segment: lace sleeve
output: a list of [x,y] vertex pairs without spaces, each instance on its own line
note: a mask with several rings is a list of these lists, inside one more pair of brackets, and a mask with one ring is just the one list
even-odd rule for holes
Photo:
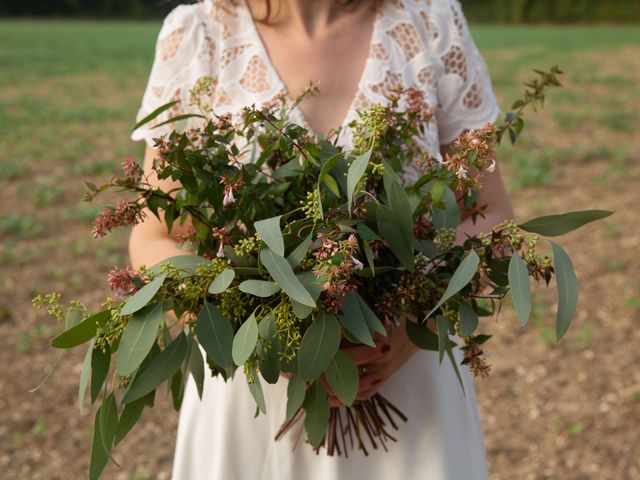
[[184,129],[194,127],[199,119],[188,119],[178,125],[172,123],[153,128],[157,125],[168,119],[182,114],[196,112],[190,105],[189,92],[199,78],[206,75],[214,76],[214,60],[216,56],[216,43],[206,19],[207,13],[200,4],[178,6],[168,14],[164,21],[156,42],[155,56],[148,81],[136,119],[140,120],[162,105],[175,100],[180,102],[150,122],[136,129],[130,137],[134,140],[145,140],[148,145],[154,146],[154,138],[161,137],[177,127]]
[[446,49],[439,58],[440,73],[437,84],[439,101],[436,116],[439,132],[439,140],[441,145],[449,144],[466,129],[478,128],[489,122],[495,122],[500,112],[494,93],[488,69],[486,64],[470,34],[467,22],[458,0],[450,0],[443,5],[448,5],[448,12],[444,12],[442,33],[446,44]]

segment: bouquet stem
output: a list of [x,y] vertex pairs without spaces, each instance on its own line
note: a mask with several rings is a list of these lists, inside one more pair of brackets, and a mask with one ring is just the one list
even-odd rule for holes
[[[358,449],[368,456],[370,449],[378,449],[379,445],[387,452],[387,441],[396,441],[395,437],[390,434],[390,429],[399,430],[399,420],[406,422],[407,418],[400,410],[381,394],[377,393],[366,400],[358,402],[349,407],[330,407],[328,427],[326,433],[320,444],[314,448],[316,454],[320,454],[320,449],[325,447],[329,456],[344,454],[347,459],[350,450]],[[282,425],[276,434],[275,440],[279,440],[296,424],[303,419],[303,410],[301,406],[293,417]]]

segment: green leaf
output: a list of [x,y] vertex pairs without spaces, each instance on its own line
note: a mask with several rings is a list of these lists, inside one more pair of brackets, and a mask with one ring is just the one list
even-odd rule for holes
[[360,181],[366,170],[372,152],[371,148],[364,153],[354,158],[347,172],[347,188],[348,210],[351,216],[353,197],[356,189]]
[[170,344],[157,356],[153,360],[146,369],[142,371],[138,377],[133,381],[129,389],[122,399],[124,404],[130,403],[145,396],[163,382],[172,377],[175,372],[184,360],[187,353],[187,342],[185,332],[181,332],[175,340]]
[[446,183],[442,179],[437,179],[432,182],[431,187],[429,190],[429,193],[431,197],[431,200],[434,206],[439,206],[445,192]]
[[99,324],[101,326],[105,324],[111,315],[110,310],[106,310],[97,313],[91,316],[67,330],[55,338],[52,342],[52,346],[56,348],[62,348],[66,349],[74,347],[90,340],[95,336]]
[[208,288],[208,292],[212,294],[219,294],[224,292],[231,284],[235,277],[235,271],[230,268],[226,268],[212,281]]
[[259,411],[266,415],[266,405],[263,391],[261,383],[258,374],[254,371],[254,382],[248,382],[248,386],[251,394],[256,402]]
[[263,377],[267,382],[272,384],[277,383],[280,376],[281,364],[279,356],[282,350],[282,346],[278,336],[278,332],[275,323],[275,317],[273,313],[270,313],[259,322],[258,329],[259,335],[262,339],[260,344],[261,348],[259,353],[261,356],[259,367],[261,373]]
[[563,249],[554,242],[550,242],[552,246],[554,267],[556,278],[558,306],[556,321],[556,334],[557,340],[561,339],[567,331],[569,327],[576,309],[579,293],[579,287],[571,259]]
[[91,374],[91,360],[94,343],[94,341],[91,341],[84,358],[83,362],[79,381],[79,385],[78,394],[80,414],[83,415],[84,399]]
[[89,478],[92,480],[97,480],[103,471],[110,456],[118,421],[117,416],[117,409],[113,392],[103,402],[97,411],[95,417],[93,438],[89,471]]
[[458,309],[460,320],[460,332],[461,336],[467,336],[472,334],[476,329],[478,325],[479,321],[478,316],[471,306],[465,303],[459,303]]
[[274,282],[261,280],[250,279],[244,281],[239,284],[239,290],[245,293],[264,298],[269,297],[280,291],[280,287]]
[[90,393],[91,403],[94,403],[98,396],[109,371],[111,356],[110,346],[107,343],[104,353],[101,348],[95,348],[91,356],[91,384]]
[[193,339],[193,337],[190,337],[192,342],[191,350],[189,356],[189,369],[194,379],[198,393],[199,398],[202,399],[204,379],[204,361],[199,347],[197,343]]
[[126,405],[125,405],[119,421],[115,435],[115,443],[116,445],[124,438],[137,422],[141,416],[145,406],[145,398],[141,398]]
[[514,308],[521,327],[525,326],[529,318],[531,311],[531,293],[529,275],[527,265],[518,254],[514,252],[509,263],[508,273],[509,285],[511,292]]
[[407,236],[406,232],[399,228],[397,224],[396,214],[390,207],[383,205],[379,205],[376,211],[376,219],[380,235],[388,241],[391,250],[405,268],[410,271],[413,271],[415,267],[414,263],[413,248],[413,235],[411,232],[411,239]]
[[431,311],[427,314],[427,318],[431,316],[443,303],[461,290],[472,280],[476,273],[479,265],[479,258],[477,254],[474,250],[471,250],[462,261],[452,276],[442,297]]
[[178,255],[166,259],[152,266],[149,271],[156,275],[160,274],[160,270],[166,265],[171,265],[179,269],[182,277],[186,276],[195,272],[196,268],[201,265],[208,265],[212,261],[197,255]]
[[248,319],[243,322],[234,337],[232,348],[232,356],[235,364],[239,366],[244,364],[253,352],[256,346],[258,338],[258,327],[255,316],[253,312]]
[[[172,402],[175,411],[179,411],[181,406],[184,392],[184,387],[183,374],[181,369],[178,369],[171,378],[170,387]],[[189,353],[187,351],[187,356]]]
[[368,240],[363,240],[362,243],[366,259],[372,274],[375,278],[375,271],[374,256],[373,251],[370,245]]
[[[300,281],[306,290],[308,291],[315,302],[322,291],[322,285],[320,284],[318,279],[313,272],[304,272],[296,274],[296,278]],[[313,307],[308,306],[292,300],[293,311],[296,316],[301,319],[305,318],[313,311]]]
[[356,227],[359,235],[362,240],[381,240],[381,237],[365,224],[360,222]]
[[291,267],[294,268],[303,260],[307,253],[312,242],[312,232],[295,248],[287,258],[287,260]]
[[450,341],[446,348],[446,352],[451,363],[453,368],[462,390],[464,395],[466,396],[464,385],[457,363],[453,354],[452,348],[455,344]]
[[280,220],[282,215],[254,222],[254,225],[257,233],[267,246],[276,253],[281,256],[284,256],[285,249],[283,236],[280,227]]
[[371,347],[375,347],[375,343],[372,336],[373,331],[366,316],[371,315],[379,322],[375,315],[356,292],[351,292],[344,297],[342,308],[342,313],[339,318],[344,328],[356,339],[360,342]]
[[175,100],[162,105],[154,110],[149,114],[143,118],[133,127],[132,131],[133,131],[144,125],[155,118],[163,112],[180,102],[179,100]]
[[450,188],[445,187],[442,199],[444,203],[444,207],[433,207],[432,221],[434,228],[438,229],[445,228],[457,228],[460,222],[461,218],[460,210],[457,204],[455,193]]
[[586,224],[609,216],[613,213],[612,211],[600,210],[587,210],[581,211],[570,212],[563,214],[551,215],[534,218],[518,226],[526,231],[550,237],[562,235],[577,229]]
[[325,435],[327,429],[329,418],[329,402],[327,393],[319,382],[315,381],[308,389],[305,396],[304,404],[305,414],[304,424],[310,444],[315,447],[320,445]]
[[334,356],[339,347],[341,334],[340,327],[336,317],[322,310],[306,331],[301,341],[298,356],[298,362],[299,372],[302,378],[307,381],[313,380],[323,373],[329,363]]
[[196,321],[195,331],[200,343],[209,356],[219,367],[225,368],[234,366],[232,352],[234,333],[230,320],[226,318],[218,308],[209,302],[205,301]]
[[343,404],[350,406],[355,400],[358,391],[359,381],[359,376],[358,369],[356,365],[349,355],[342,351],[338,350],[328,366],[325,376],[329,384],[336,395]]
[[124,305],[120,313],[122,315],[127,315],[135,313],[145,307],[153,298],[162,286],[164,281],[167,277],[167,273],[163,273],[137,291],[132,297],[130,297]]
[[286,422],[292,419],[296,412],[303,404],[305,396],[305,382],[301,379],[299,375],[294,373],[290,377],[287,389]]
[[65,331],[81,322],[83,317],[83,311],[74,308],[70,308],[67,312],[65,319]]
[[420,325],[415,322],[407,320],[405,323],[405,327],[407,335],[412,342],[421,349],[433,351],[438,351],[438,335],[435,333],[425,325]]
[[131,375],[140,365],[149,352],[156,340],[159,328],[164,317],[163,305],[161,301],[147,306],[140,310],[134,313],[132,317],[127,324],[120,340],[116,365],[116,369],[121,376]]
[[263,264],[271,276],[275,281],[290,298],[304,305],[311,307],[316,307],[315,302],[309,293],[295,276],[291,267],[285,258],[270,249],[263,249],[260,253],[260,258]]
[[390,164],[384,161],[384,171],[383,180],[388,206],[392,210],[391,225],[385,225],[385,229],[390,226],[396,230],[397,235],[390,238],[385,235],[379,224],[379,230],[383,236],[389,240],[391,249],[401,262],[409,271],[413,271],[414,267],[413,248],[413,225],[412,208],[407,194]]
[[446,350],[449,342],[449,338],[448,333],[451,324],[450,320],[446,317],[442,315],[436,315],[436,323],[438,334],[438,343],[439,361],[441,365]]
[[335,179],[330,175],[325,175],[327,176],[323,177],[322,182],[336,197],[340,197],[340,193],[338,185]]

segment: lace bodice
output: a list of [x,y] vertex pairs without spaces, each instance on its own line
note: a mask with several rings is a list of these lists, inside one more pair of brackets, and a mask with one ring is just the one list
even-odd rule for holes
[[[423,92],[425,101],[435,114],[422,139],[426,147],[434,153],[466,129],[482,127],[486,122],[495,121],[499,111],[486,65],[471,37],[458,0],[382,0],[376,18],[367,60],[356,93],[342,127],[357,118],[357,110],[378,103],[385,104],[389,93],[394,89],[414,86]],[[269,105],[288,93],[278,73],[273,67],[244,0],[205,0],[197,4],[177,6],[165,19],[157,40],[155,58],[137,118],[141,119],[162,104],[175,100],[181,101],[149,124],[134,130],[131,139],[144,141],[153,146],[153,139],[169,132],[175,125],[153,126],[173,116],[196,110],[190,104],[189,91],[200,77],[209,75],[216,79],[210,104],[216,114],[227,113],[238,115],[243,107],[249,105]],[[292,109],[293,120],[311,130],[300,110]],[[351,141],[349,129],[344,129],[340,143],[348,147]],[[191,128],[198,120],[188,119],[182,128]]]

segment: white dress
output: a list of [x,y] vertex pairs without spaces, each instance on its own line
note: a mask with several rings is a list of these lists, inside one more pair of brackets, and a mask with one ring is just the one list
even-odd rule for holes
[[[389,479],[472,480],[488,478],[485,453],[472,380],[466,368],[461,368],[466,397],[447,359],[439,366],[437,352],[418,351],[379,391],[410,418],[395,434],[398,441],[389,443],[389,451],[375,450],[367,457],[355,450],[347,458],[316,453],[292,431],[277,443],[273,438],[285,416],[287,379],[281,378],[276,385],[263,384],[268,414],[254,418],[255,404],[241,370],[230,383],[207,376],[201,401],[192,380],[188,383],[180,415],[173,469],[173,480],[278,480]],[[374,25],[368,58],[344,126],[357,117],[357,109],[386,101],[385,94],[397,87],[418,87],[435,116],[421,141],[434,152],[468,128],[478,128],[497,117],[499,112],[486,65],[472,40],[458,0],[383,0]],[[189,110],[189,91],[196,80],[206,74],[217,78],[211,102],[215,112],[238,114],[243,106],[271,104],[278,95],[287,93],[266,52],[245,2],[206,0],[197,4],[179,6],[166,17],[158,38],[155,59],[139,113],[138,120],[169,100],[182,101],[153,123]],[[136,129],[131,138],[153,144],[153,138],[168,132],[172,125],[151,129],[152,125]],[[309,126],[297,107],[291,114],[298,123]],[[418,175],[416,166],[408,166],[405,175]],[[340,141],[347,146],[351,143],[346,131]]]

